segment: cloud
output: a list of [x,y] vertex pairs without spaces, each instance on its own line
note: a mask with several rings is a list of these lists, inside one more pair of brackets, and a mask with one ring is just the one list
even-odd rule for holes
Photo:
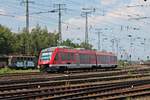
[[[89,30],[89,38],[93,38],[97,41],[94,33],[95,33],[94,29],[97,28],[106,28],[106,27],[111,29],[112,27],[113,32],[109,30],[110,31],[104,31],[105,34],[111,37],[112,34],[117,37],[117,36],[121,36],[118,34],[122,34],[122,36],[120,38],[122,37],[123,38],[127,36],[127,34],[134,33],[136,34],[134,35],[139,35],[139,32],[135,33],[135,31],[133,30],[126,31],[126,26],[128,26],[128,25],[133,27],[137,27],[144,26],[143,24],[139,24],[139,22],[137,21],[130,21],[127,19],[131,18],[143,16],[145,16],[146,12],[144,10],[142,13],[140,9],[135,7],[131,7],[131,8],[124,5],[122,6],[116,8],[116,9],[106,12],[105,16],[98,15],[94,14],[88,18],[89,28],[90,28],[90,26],[93,26],[93,30],[90,31],[90,29]],[[84,40],[85,26],[85,18],[83,17],[73,17],[75,18],[71,18],[65,21],[65,23],[68,23],[68,26],[70,29],[66,31],[66,26],[63,26],[63,39],[70,38],[75,38],[73,39],[81,38],[82,42]],[[121,33],[120,31],[121,29],[121,25],[123,25],[123,29],[124,29]],[[123,40],[122,39],[121,44],[127,43]],[[96,48],[96,43],[92,42]],[[80,27],[80,30],[77,29],[77,27]],[[129,2],[132,4],[133,4],[133,2]],[[121,3],[120,3],[121,5],[123,4]],[[127,47],[126,45],[125,48]],[[113,0],[109,0],[111,1]]]
[[[20,16],[16,16],[16,19],[20,21],[25,21],[26,20],[26,16],[24,15],[18,15]],[[31,20],[37,17],[31,16],[30,16],[29,19]]]
[[26,20],[26,16],[16,16],[16,19],[20,21],[25,21]]
[[113,3],[116,3],[118,1],[116,0],[101,0],[101,4],[104,5],[109,5]]
[[[136,8],[137,7],[133,8],[135,7],[131,8],[133,7],[130,8],[126,6],[120,8],[118,8],[112,11],[106,12],[105,16],[97,15],[95,16],[94,14],[90,17],[88,19],[89,24],[93,26],[97,24],[105,23],[110,22],[121,22],[119,21],[123,22],[127,22],[128,19],[131,18],[143,16],[145,16],[145,12],[141,12],[140,9]],[[71,18],[65,21],[67,23],[70,25],[72,25],[72,27],[79,26],[77,27],[84,28],[85,26],[85,18],[81,17],[73,17],[75,18]],[[111,1],[113,0],[109,0]]]
[[6,15],[6,11],[4,9],[0,8],[0,14]]
[[68,25],[73,25],[73,28],[75,26],[82,27],[83,25],[84,23],[85,25],[85,19],[81,17],[78,18],[76,17],[72,18],[71,18],[65,21],[65,23],[70,24]]
[[130,18],[131,16],[131,18],[134,17],[140,16],[144,16],[145,14],[138,9],[137,8],[133,8],[123,7],[124,8],[120,8],[107,14],[107,16],[111,16],[115,18],[126,19]]

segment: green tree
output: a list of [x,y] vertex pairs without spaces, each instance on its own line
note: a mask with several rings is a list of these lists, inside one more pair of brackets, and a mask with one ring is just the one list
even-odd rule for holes
[[12,52],[14,50],[12,49],[14,37],[13,36],[13,32],[12,34],[11,30],[4,26],[0,25],[0,54],[8,54]]
[[15,38],[14,43],[13,50],[18,53],[21,54],[19,53],[24,54],[30,54],[31,39],[31,37],[30,33],[27,33],[25,28],[22,28],[24,29],[20,32],[14,35]]
[[[27,54],[38,55],[41,49],[54,46],[57,46],[59,37],[58,33],[49,33],[46,27],[44,28],[42,28],[38,25],[36,25],[36,27],[32,29],[30,33],[27,33],[25,29],[25,27],[21,32],[17,33],[12,33],[10,29],[4,26],[0,25],[0,54]],[[64,40],[61,45],[66,46],[72,47],[75,48],[81,48],[92,49],[92,45],[90,44],[86,44],[83,42],[80,44],[73,43],[73,41],[69,39],[65,40]]]
[[61,45],[66,46],[68,46],[74,48],[80,48],[80,45],[75,43],[72,43],[74,42],[69,39],[67,39],[63,41]]
[[53,46],[56,46],[58,39],[58,34],[54,33],[48,33],[48,31],[46,27],[43,29],[38,25],[36,27],[32,29],[31,34],[31,41],[32,39],[30,51],[32,52],[32,54],[38,55],[38,53],[39,53],[41,49]]
[[80,47],[87,49],[92,50],[92,47],[94,47],[90,44],[88,44],[84,42],[83,41],[80,45]]

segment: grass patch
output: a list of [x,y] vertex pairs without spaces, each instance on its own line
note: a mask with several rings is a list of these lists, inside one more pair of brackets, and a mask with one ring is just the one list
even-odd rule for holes
[[130,65],[129,64],[127,61],[119,60],[118,62],[118,66],[122,68],[125,68]]
[[5,67],[6,68],[1,68],[0,70],[0,74],[14,73],[22,73],[35,72],[41,72],[37,69],[12,69]]

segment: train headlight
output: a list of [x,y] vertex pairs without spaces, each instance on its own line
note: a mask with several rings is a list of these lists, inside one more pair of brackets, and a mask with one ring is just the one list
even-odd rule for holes
[[40,69],[40,66],[38,64],[37,68]]

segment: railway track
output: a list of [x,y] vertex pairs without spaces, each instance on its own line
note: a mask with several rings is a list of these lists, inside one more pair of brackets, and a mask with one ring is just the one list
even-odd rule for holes
[[[120,83],[113,84],[105,86],[99,86],[83,89],[85,90],[78,90],[78,92],[74,92],[70,93],[71,92],[66,93],[63,95],[58,95],[51,97],[44,98],[42,99],[49,100],[57,100],[61,99],[74,100],[78,100],[85,99],[83,100],[91,99],[95,99],[99,98],[99,99],[101,98],[102,100],[109,99],[120,99],[124,97],[120,97],[126,93],[127,94],[128,94],[132,92],[135,92],[145,90],[150,90],[150,89],[149,85],[150,86],[149,82],[150,80],[142,80],[140,81],[135,80],[131,81]],[[124,96],[125,99],[128,96]],[[143,87],[141,88],[139,88],[139,87]],[[137,86],[138,88],[137,90]],[[149,92],[150,94],[150,91]]]
[[[115,95],[115,90],[120,91],[126,89],[133,88],[134,85],[134,88],[146,85],[148,86],[150,82],[150,68],[139,68],[137,69],[132,69],[117,71],[96,72],[83,73],[73,74],[62,74],[62,76],[53,76],[45,78],[42,79],[41,77],[33,79],[34,80],[28,80],[24,81],[16,80],[7,84],[3,83],[0,83],[0,99],[6,100],[27,99],[47,99],[45,100],[52,99],[56,100],[64,99],[79,100],[80,98],[84,99],[88,98],[91,99],[95,99],[102,95],[102,92],[100,92],[100,89],[102,89],[101,91],[105,92],[105,96],[108,92],[110,99],[116,98],[114,97],[116,96],[110,95],[111,90]],[[146,88],[140,93],[145,93],[144,90],[148,88],[145,86]],[[126,92],[126,95],[131,94],[124,91],[124,95]],[[104,99],[106,97],[104,96],[103,96]],[[131,93],[132,95],[135,93]],[[120,97],[121,99],[121,95],[120,93]]]
[[105,76],[101,77],[103,76],[92,77],[92,76],[88,78],[85,78],[83,77],[79,79],[78,78],[76,79],[66,79],[68,78],[61,80],[54,80],[41,82],[25,83],[13,84],[5,85],[1,85],[0,87],[0,91],[16,90],[19,89],[34,88],[36,88],[40,86],[40,87],[44,87],[48,85],[49,86],[59,86],[61,85],[62,86],[67,84],[65,83],[70,84],[77,84],[81,83],[80,84],[88,82],[101,82],[105,81],[106,83],[106,81],[115,80],[120,80],[134,78],[138,78],[143,77],[150,76],[150,74],[136,74],[134,75],[128,75],[112,76],[107,76],[103,77]]
[[[111,83],[110,81],[104,82],[97,82],[80,84],[75,85],[63,86],[59,86],[55,87],[51,86],[43,88],[38,88],[30,90],[24,90],[16,92],[17,91],[1,93],[0,95],[0,99],[14,100],[19,99],[27,99],[31,98],[44,97],[51,96],[51,97],[47,99],[58,100],[63,99],[67,99],[75,97],[83,96],[95,93],[100,92],[101,89],[101,92],[108,91],[119,88],[119,89],[122,88],[127,87],[132,88],[132,86],[136,87],[137,86],[148,84],[150,83],[150,78],[148,77],[143,77],[145,78],[127,79],[114,81],[114,79]],[[77,98],[76,100],[78,100]],[[55,97],[52,97],[53,96]]]
[[[64,90],[66,90],[66,88],[75,89],[77,89],[77,87],[80,87],[81,90],[81,86],[85,85],[83,89],[85,89],[85,86],[89,87],[95,86],[93,85],[100,86],[108,84],[111,85],[113,84],[120,83],[122,82],[127,84],[131,82],[132,83],[133,79],[134,81],[135,79],[137,85],[137,81],[136,80],[139,80],[141,82],[142,79],[146,77],[145,81],[144,79],[145,85],[147,82],[150,83],[150,81],[149,77],[150,75],[145,75],[143,76],[139,75],[135,75],[131,77],[125,76],[119,76],[123,79],[118,81],[118,77],[111,77],[111,78],[109,77],[105,78],[107,77],[101,78],[99,81],[96,77],[95,79],[93,78],[84,80],[84,82],[80,80],[79,79],[75,81],[74,79],[74,82],[76,83],[72,83],[72,85],[69,81],[69,85],[67,85],[68,87],[63,88],[61,87],[65,86],[67,81],[66,80],[63,82],[64,84],[63,86],[59,86],[59,85],[56,86],[50,84],[50,82],[48,86],[48,83],[45,88],[38,87],[34,87],[34,89],[32,86],[33,89],[23,90],[23,89],[11,92],[8,92],[8,89],[7,90],[7,91],[0,93],[0,97],[1,97],[0,99],[4,98],[2,99],[9,99],[4,97],[7,96],[5,97],[11,96],[8,98],[12,97],[11,98],[10,100],[13,98],[13,95],[17,96],[18,94],[17,99],[27,98],[25,99],[33,98],[35,96],[37,96],[38,97],[39,95],[39,93],[42,94],[44,90],[45,91],[48,91],[45,93],[49,93],[46,95],[50,94],[49,95],[53,93],[51,92],[54,91],[53,95],[56,95],[56,92],[54,92],[55,91],[57,90],[58,93],[58,90],[61,90],[61,93],[64,93]],[[13,90],[18,89],[18,87],[14,88],[15,87],[14,85],[12,89],[12,87],[6,87],[10,89]],[[56,82],[57,81],[51,83],[57,83],[61,84],[58,81]],[[77,86],[74,84],[77,84],[78,81],[78,85]],[[2,89],[4,90],[7,88],[5,87],[5,88]],[[25,84],[22,86],[25,87]],[[32,96],[29,96],[29,94],[32,95]],[[38,95],[38,96],[37,95],[35,95],[36,94],[38,93]],[[94,83],[97,82],[97,84]],[[41,84],[38,85],[41,86]],[[88,85],[90,84],[91,84],[90,86]],[[130,84],[129,84],[130,86],[132,85]],[[21,85],[18,86],[21,87]],[[20,95],[23,94],[23,96]],[[70,90],[69,93],[71,92]],[[147,79],[148,77],[148,81]],[[29,86],[31,86],[30,84]],[[27,89],[27,87],[25,88]],[[80,89],[79,91],[81,91]],[[75,92],[74,90],[73,92]],[[43,96],[45,96],[44,94]],[[126,81],[128,82],[125,82]],[[87,83],[88,81],[88,84]],[[33,95],[34,93],[34,95],[34,96]],[[16,100],[16,97],[15,98]]]
[[[89,99],[87,100],[91,99],[106,100],[118,100],[127,99],[129,96],[130,98],[133,97],[147,95],[149,95],[150,93],[150,85],[148,84],[149,85],[136,86],[133,88],[132,88],[129,86],[125,85],[113,87],[104,89],[105,90],[101,89],[96,89],[91,92],[91,93],[90,95],[88,91],[87,95],[86,93],[83,93],[83,96],[82,96],[67,98],[67,100],[82,100],[80,99],[84,100],[82,99],[86,100]],[[55,98],[45,98],[45,100],[51,100],[49,99],[54,100],[54,99],[57,100],[55,99],[59,98],[61,97],[57,97]],[[112,90],[109,90],[110,89]]]
[[117,75],[130,74],[143,73],[150,72],[150,68],[137,68],[139,69],[134,70],[136,69],[129,69],[125,70],[127,69],[123,70],[125,69],[120,70],[110,71],[101,72],[101,71],[96,72],[76,73],[72,74],[74,73],[68,73],[70,74],[66,73],[52,74],[46,74],[36,73],[36,74],[34,73],[33,75],[29,74],[31,75],[27,75],[23,77],[21,77],[17,76],[17,78],[13,78],[9,77],[11,79],[6,78],[8,77],[4,78],[3,76],[3,80],[0,76],[0,85],[12,84],[25,83],[41,82],[47,81],[58,80],[69,79],[67,78],[72,79],[83,78],[81,77],[85,78],[91,76],[89,77],[105,76],[113,76]]
[[[139,69],[137,68],[141,69],[140,68],[139,66],[135,66],[133,67],[127,67],[123,68],[109,69],[102,69],[92,70],[88,69],[76,70],[72,70],[66,71],[63,73],[46,73],[34,72],[20,73],[12,73],[4,74],[0,75],[0,80],[12,80],[23,79],[27,78],[38,77],[46,75],[50,75],[53,76],[57,75],[58,77],[58,75],[67,74],[75,74],[84,73],[88,73],[93,72],[91,73],[96,72],[105,72],[103,71],[107,72],[111,71],[109,72],[116,71],[128,70]],[[149,68],[146,66],[144,66],[144,68]],[[143,68],[142,66],[141,68]]]
[[[81,86],[64,87],[63,88],[61,87],[58,88],[58,87],[54,89],[50,88],[46,90],[46,87],[44,91],[44,88],[40,90],[41,89],[34,91],[36,90],[32,91],[26,91],[27,94],[25,96],[25,90],[23,93],[23,91],[19,94],[14,94],[14,96],[11,95],[11,96],[3,97],[3,99],[11,100],[20,99],[25,99],[41,97],[45,97],[50,96],[47,98],[40,98],[43,99],[48,99],[57,100],[75,98],[73,99],[79,100],[79,96],[81,98],[80,96],[85,96],[87,93],[87,96],[89,96],[94,93],[99,92],[99,93],[103,92],[104,94],[104,91],[110,91],[120,88],[118,89],[127,88],[132,88],[132,84],[135,87],[139,86],[143,84],[148,84],[150,81],[150,80],[144,80],[140,81],[134,80],[134,81],[130,82],[132,81],[121,82],[110,84],[100,84]],[[21,95],[21,93],[22,93],[24,94]],[[20,95],[18,96],[16,95]],[[129,82],[131,83],[128,83]]]
[[[36,85],[36,83],[40,82],[41,84],[44,83],[42,84],[46,83],[44,84],[48,83],[48,80],[51,84],[52,81],[60,81],[57,84],[59,83],[60,86],[60,82],[64,80],[82,79],[84,79],[92,77],[98,78],[97,79],[106,76],[104,77],[108,77],[120,75],[132,74],[130,75],[135,74],[141,73],[139,74],[148,73],[150,70],[150,68],[145,68],[143,69],[139,69],[136,71],[132,69],[133,70],[127,70],[117,71],[101,72],[86,73],[74,74],[63,74],[54,76],[48,75],[37,77],[30,78],[28,79],[12,80],[4,81],[0,81],[0,90],[4,90],[5,86],[7,90],[7,88],[8,87],[14,86],[12,87],[15,88],[16,86],[20,87],[18,86],[23,86],[23,85],[25,86],[24,84],[28,83],[26,86],[26,88],[28,84],[29,85],[33,86],[32,85],[35,87]],[[10,88],[8,88],[8,89],[12,89]]]

